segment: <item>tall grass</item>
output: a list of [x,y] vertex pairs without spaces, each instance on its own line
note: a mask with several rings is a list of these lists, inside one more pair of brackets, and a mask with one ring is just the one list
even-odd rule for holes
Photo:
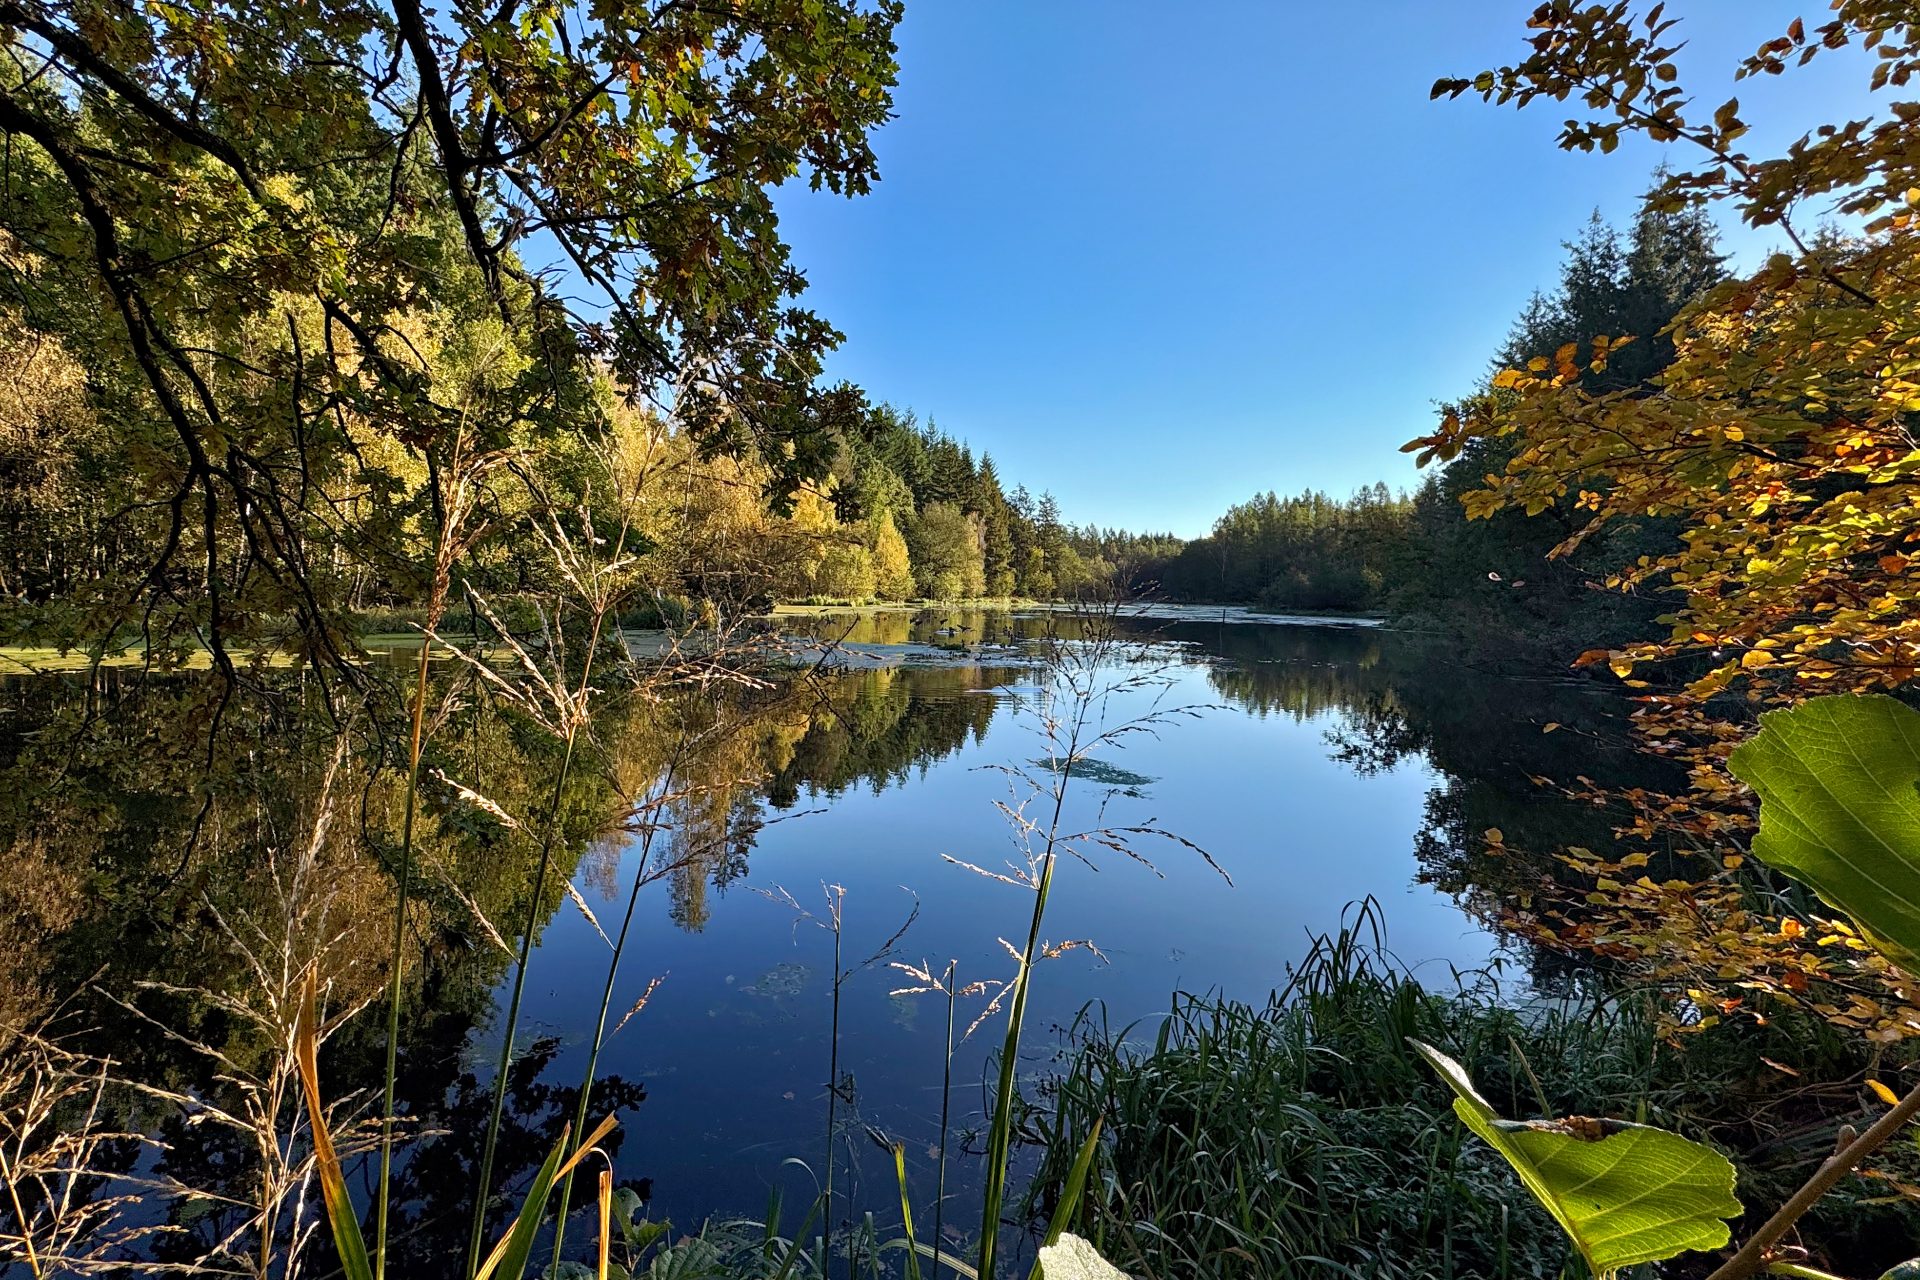
[[[1000,1231],[1007,1201],[1017,1090],[1017,1069],[1036,962],[1092,943],[1087,939],[1047,945],[1041,937],[1059,860],[1064,855],[1088,860],[1098,851],[1117,852],[1151,866],[1135,846],[1140,837],[1165,838],[1199,853],[1219,869],[1198,847],[1154,825],[1078,828],[1068,821],[1068,797],[1075,779],[1094,751],[1122,747],[1131,736],[1152,735],[1176,719],[1196,715],[1198,708],[1162,706],[1162,699],[1172,685],[1167,666],[1122,637],[1122,606],[1117,602],[1078,611],[1074,639],[1050,639],[1037,698],[1031,708],[1046,743],[1045,781],[1026,769],[1004,768],[1018,798],[998,805],[1011,824],[1025,860],[1009,877],[969,865],[970,870],[1029,889],[1031,900],[1023,947],[1014,950],[1015,970],[989,1008],[1006,1007],[993,1110],[988,1124],[977,1272],[979,1280],[993,1280],[1000,1261]],[[1145,710],[1131,711],[1136,700],[1145,696]]]
[[455,571],[474,534],[469,526],[483,478],[507,459],[500,451],[471,452],[469,424],[463,415],[454,434],[443,480],[436,474],[435,506],[440,517],[436,536],[433,568],[421,627],[421,639],[409,709],[409,731],[400,860],[396,875],[395,905],[388,981],[386,1037],[373,1262],[373,1280],[384,1280],[387,1254],[400,1010],[405,969],[404,948],[414,857],[414,842],[433,638],[447,611]]
[[[1117,640],[1109,618],[1084,619],[1076,640],[1054,644],[1028,711],[1039,719],[1049,756],[1036,770],[1007,769],[1014,798],[1001,805],[1026,856],[996,879],[1030,895],[1010,979],[959,986],[954,964],[892,965],[946,1000],[946,1037],[932,1240],[918,1236],[902,1146],[884,1138],[900,1188],[898,1239],[871,1215],[836,1208],[852,1076],[841,1078],[841,998],[846,983],[891,955],[907,926],[851,966],[843,955],[844,891],[826,885],[826,911],[799,915],[834,934],[824,1185],[800,1230],[785,1240],[777,1202],[755,1223],[717,1223],[675,1240],[665,1225],[611,1216],[612,1183],[601,1180],[597,1267],[607,1274],[617,1225],[628,1270],[761,1280],[866,1280],[947,1270],[968,1280],[1009,1270],[1008,1224],[1084,1234],[1137,1277],[1347,1275],[1374,1278],[1551,1276],[1566,1263],[1563,1238],[1514,1186],[1503,1164],[1453,1122],[1448,1096],[1406,1044],[1413,1037],[1445,1047],[1506,1114],[1621,1114],[1729,1140],[1761,1133],[1792,1163],[1811,1141],[1830,1150],[1835,1104],[1810,1097],[1814,1088],[1853,1093],[1861,1048],[1824,1028],[1745,1027],[1695,1037],[1685,1059],[1663,1047],[1646,997],[1588,1003],[1504,1002],[1486,977],[1460,974],[1429,988],[1391,961],[1373,903],[1313,944],[1264,1006],[1182,995],[1158,1026],[1114,1029],[1088,1009],[1052,1075],[1023,1083],[1018,1068],[1038,962],[1086,941],[1047,942],[1045,924],[1059,859],[1113,850],[1139,859],[1133,837],[1173,838],[1153,826],[1079,828],[1080,790],[1098,783],[1092,755],[1188,711],[1159,705],[1168,684]],[[252,1109],[230,1118],[200,1100],[148,1091],[259,1143],[258,1257],[243,1274],[291,1274],[302,1256],[302,1197],[321,1185],[343,1263],[377,1280],[385,1258],[401,964],[428,687],[425,650],[414,683],[392,970],[355,998],[386,988],[386,1069],[377,1148],[345,1123],[334,1151],[318,1089],[311,985],[298,1024],[290,1016],[295,982],[340,935],[326,922],[327,868],[319,859],[334,787],[323,785],[304,851],[284,877],[283,920],[221,929],[272,943],[246,960],[262,976],[260,1026],[277,1050],[257,1079],[238,1079]],[[475,1201],[467,1276],[489,1272],[478,1251],[492,1198],[492,1161],[532,943],[561,825],[560,800],[582,734],[610,591],[584,592],[594,621],[584,653],[569,654],[554,620],[538,661],[471,595],[525,675],[512,684],[480,654],[455,654],[565,746],[538,835],[539,863],[518,950]],[[673,800],[685,739],[639,801],[639,865],[610,958],[576,1107],[491,1263],[498,1276],[523,1272],[559,1190],[549,1275],[580,1274],[563,1253],[571,1174],[594,1142],[586,1127],[612,999],[662,806]],[[944,1253],[956,999],[991,996],[976,1026],[1006,1012],[988,1112],[978,1268]],[[0,1206],[21,1223],[17,1239],[31,1268],[74,1256],[79,1230],[50,1215],[48,1165],[19,1139],[0,1142]],[[339,1166],[379,1151],[372,1250],[368,1251]],[[314,1127],[313,1154],[301,1154],[281,1103],[297,1080]],[[1023,1197],[1012,1185],[1013,1154],[1027,1144],[1040,1164]],[[1810,1068],[1778,1112],[1760,1109],[1799,1068]],[[383,896],[367,956],[377,961],[386,924]],[[1889,1197],[1864,1183],[1846,1209]],[[195,1050],[226,1068],[219,1047]]]
[[[855,1098],[850,1075],[843,1077],[840,1069],[840,1034],[842,999],[845,986],[855,975],[889,962],[900,942],[919,918],[920,904],[917,894],[905,919],[875,951],[853,964],[844,962],[846,889],[838,884],[823,884],[824,915],[817,916],[805,908],[784,886],[758,892],[794,912],[796,928],[803,922],[825,930],[832,935],[833,962],[829,1018],[827,1099],[823,1177],[815,1208],[823,1222],[822,1267],[830,1270],[836,1229],[832,1208],[841,1125],[838,1106],[844,1102],[851,1105]],[[856,1229],[848,1234],[848,1276],[855,1274],[859,1264],[862,1234]],[[916,973],[910,966],[892,965]]]
[[[659,813],[672,794],[678,758],[670,761],[658,784],[641,809],[641,837],[634,878],[621,923],[612,948],[573,1121],[573,1132],[584,1132],[592,1090],[606,1038],[607,1021],[621,963],[628,942],[640,893],[652,877],[649,873],[654,839],[660,828]],[[570,1170],[562,1182],[552,1250],[552,1269],[557,1270],[562,1259],[566,1223],[571,1201],[573,1175]]]
[[608,611],[595,610],[577,687],[569,693],[561,684],[548,687],[559,694],[556,709],[564,749],[548,800],[539,840],[539,858],[520,936],[515,971],[493,1086],[493,1095],[476,1186],[476,1200],[470,1234],[467,1274],[472,1277],[479,1269],[491,1191],[492,1171],[502,1119],[517,1024],[526,984],[533,942],[539,926],[539,916],[558,832],[561,802],[587,719],[593,664]]
[[1379,944],[1377,908],[1369,902],[1333,934],[1322,935],[1263,1007],[1182,994],[1151,1035],[1134,1026],[1113,1030],[1091,1008],[1077,1021],[1061,1071],[1031,1098],[1022,1128],[1043,1150],[1025,1209],[1038,1214],[1098,1125],[1107,1131],[1078,1213],[1080,1231],[1130,1274],[1145,1276],[1273,1277],[1342,1274],[1380,1280],[1425,1276],[1538,1277],[1556,1275],[1567,1260],[1563,1235],[1512,1186],[1496,1155],[1462,1135],[1445,1090],[1433,1084],[1406,1041],[1411,1035],[1446,1045],[1513,1114],[1653,1114],[1672,1122],[1653,1076],[1657,1042],[1654,1020],[1631,1005],[1519,1007],[1499,1003],[1487,987],[1455,977],[1449,990],[1431,991],[1393,964]]

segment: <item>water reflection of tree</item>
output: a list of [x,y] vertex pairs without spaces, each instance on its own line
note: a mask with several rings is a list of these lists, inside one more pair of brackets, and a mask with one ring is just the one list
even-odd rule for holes
[[1018,673],[1008,668],[941,665],[808,673],[776,691],[742,699],[726,712],[732,722],[713,734],[666,807],[664,864],[670,865],[670,915],[683,929],[700,930],[709,916],[708,894],[721,893],[746,874],[754,846],[766,826],[805,813],[805,796],[827,800],[860,785],[878,792],[985,735],[998,704],[991,691],[1014,681]]
[[1014,684],[1021,673],[1009,667],[958,666],[883,669],[866,675],[838,677],[823,693],[824,713],[815,715],[783,764],[774,771],[767,788],[769,803],[784,810],[799,803],[802,789],[832,797],[863,783],[877,793],[905,779],[911,772],[983,738],[1000,702],[993,691]]
[[[256,979],[232,945],[236,923],[286,917],[285,885],[272,874],[276,855],[312,833],[327,761],[337,759],[346,818],[327,827],[312,856],[329,892],[327,946],[307,941],[339,1003],[374,996],[385,969],[399,791],[393,772],[369,770],[362,739],[343,740],[297,675],[228,710],[227,749],[211,769],[195,745],[208,708],[198,683],[103,676],[93,684],[51,679],[0,682],[0,844],[9,860],[0,900],[11,944],[0,957],[0,1014],[15,1022],[76,991],[95,1040],[141,1081],[218,1101],[225,1086],[213,1062],[151,1028],[171,1025],[238,1062],[259,1062],[271,1047],[211,998],[243,998]],[[716,896],[743,876],[767,827],[863,787],[879,792],[984,738],[1021,667],[908,653],[905,664],[686,686],[605,701],[595,716],[588,756],[561,796],[555,876],[533,915],[543,930],[565,906],[561,878],[583,878],[608,896],[632,878],[646,830],[656,831],[645,860],[664,886],[662,911],[682,928],[700,929]],[[1555,868],[1519,854],[1488,855],[1481,832],[1501,827],[1510,851],[1602,845],[1612,818],[1561,798],[1532,779],[1629,781],[1653,766],[1625,749],[1623,704],[1574,682],[1513,681],[1462,669],[1421,639],[1376,629],[1139,621],[1136,631],[1193,653],[1219,697],[1256,715],[1332,721],[1328,751],[1362,773],[1422,761],[1436,771],[1416,849],[1426,879],[1472,906],[1509,900]],[[553,740],[477,693],[450,700],[433,740],[418,840],[419,902],[409,933],[399,1103],[417,1126],[446,1134],[408,1147],[402,1167],[400,1250],[421,1265],[458,1245],[483,1086],[467,1063],[510,961],[495,922],[523,918],[532,889],[536,842],[453,786],[455,781],[510,816],[535,812],[558,766]],[[128,1103],[128,1120],[170,1141],[162,1171],[241,1205],[181,1201],[164,1210],[180,1230],[168,1247],[184,1260],[243,1220],[253,1169],[236,1135]],[[870,645],[1009,645],[1074,628],[1071,618],[946,612],[877,615],[864,636]],[[538,1044],[515,1064],[504,1169],[523,1178],[573,1104],[572,1092],[544,1079],[554,1048]],[[358,1020],[329,1042],[324,1074],[343,1097],[367,1096],[380,1077],[384,1043],[374,1020]],[[609,1106],[637,1106],[636,1085],[602,1081]]]
[[[1421,636],[1378,629],[1179,624],[1169,634],[1190,634],[1222,659],[1209,669],[1210,684],[1223,698],[1258,715],[1285,715],[1302,722],[1332,717],[1327,739],[1331,755],[1362,774],[1382,773],[1413,763],[1435,771],[1414,845],[1423,878],[1488,921],[1562,871],[1552,853],[1568,847],[1606,848],[1620,815],[1569,799],[1557,788],[1586,778],[1615,787],[1657,784],[1670,771],[1660,762],[1634,750],[1626,730],[1630,703],[1584,680],[1513,679],[1457,662],[1445,647]],[[1492,828],[1502,832],[1501,851],[1491,851],[1485,833]]]
[[[227,708],[223,752],[211,763],[194,745],[208,709],[200,682],[103,674],[94,682],[49,678],[0,682],[0,846],[10,866],[0,891],[9,944],[0,960],[0,1024],[23,1025],[63,1001],[80,1042],[114,1057],[127,1079],[217,1106],[232,1106],[231,1063],[272,1068],[274,1037],[227,1011],[257,997],[258,969],[235,943],[285,920],[288,963],[317,962],[336,1008],[374,999],[386,974],[394,838],[402,798],[393,771],[372,769],[364,725],[341,731],[296,675]],[[575,770],[561,799],[555,876],[535,915],[543,930],[565,903],[563,880],[587,865],[604,883],[617,882],[650,795],[668,915],[689,929],[705,921],[708,895],[741,877],[764,826],[795,810],[804,791],[833,795],[864,782],[880,788],[983,735],[997,702],[969,692],[1011,680],[1008,672],[942,667],[687,686],[654,697],[609,698],[593,721],[592,767]],[[498,922],[523,918],[532,886],[535,842],[506,816],[535,813],[558,764],[552,740],[478,695],[452,699],[433,741],[416,844],[419,898],[409,933],[398,1101],[416,1128],[445,1133],[407,1148],[397,1202],[400,1251],[422,1265],[458,1246],[486,1088],[467,1064],[510,960]],[[174,1262],[196,1259],[246,1225],[260,1174],[247,1136],[128,1092],[114,1121],[161,1136],[167,1149],[149,1170],[199,1194],[150,1207],[174,1229],[156,1249]],[[553,1046],[536,1046],[516,1062],[501,1169],[523,1177],[546,1151],[574,1093],[543,1080]],[[342,1098],[371,1097],[381,1074],[385,1044],[375,1019],[350,1020],[327,1046],[324,1074]],[[325,885],[325,913],[294,911],[282,865],[291,847],[310,855],[311,882]],[[638,1105],[639,1089],[618,1080],[601,1080],[597,1096],[614,1108]]]

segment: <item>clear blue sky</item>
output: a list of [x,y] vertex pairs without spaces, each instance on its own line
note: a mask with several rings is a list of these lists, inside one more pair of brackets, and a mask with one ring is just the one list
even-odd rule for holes
[[[1224,506],[1262,490],[1415,484],[1418,474],[1396,447],[1429,427],[1433,402],[1470,388],[1529,293],[1554,281],[1562,244],[1594,209],[1623,221],[1664,148],[1630,142],[1610,156],[1562,154],[1552,142],[1565,111],[1544,103],[1519,113],[1469,100],[1429,103],[1432,80],[1516,60],[1533,0],[1378,0],[1370,5],[1234,0],[1172,5],[1121,0],[907,0],[896,117],[877,138],[883,177],[870,196],[850,202],[792,187],[780,195],[785,232],[812,284],[806,300],[848,335],[830,370],[993,454],[1004,481],[1055,492],[1068,519],[1201,535]],[[1870,109],[1857,59],[1836,56],[1763,83],[1731,84],[1734,61],[1803,13],[1810,28],[1826,14],[1823,0],[1670,0],[1687,39],[1681,78],[1710,108],[1739,91],[1756,154],[1820,121]],[[1735,227],[1727,246],[1750,262],[1769,242]]]

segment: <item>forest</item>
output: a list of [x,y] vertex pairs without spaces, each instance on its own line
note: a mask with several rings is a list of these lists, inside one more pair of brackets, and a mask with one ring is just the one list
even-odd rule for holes
[[[1518,23],[1471,22],[1514,60],[1406,86],[1457,140],[1513,107],[1584,165],[1634,165],[1631,214],[1579,224],[1498,347],[1396,430],[1421,479],[1331,494],[1301,475],[1258,475],[1201,537],[1074,523],[1066,474],[1001,475],[1010,429],[949,432],[941,396],[885,398],[836,374],[853,340],[812,309],[800,225],[885,202],[881,157],[913,116],[902,0],[209,3],[0,1],[0,1092],[0,1276],[455,1276],[462,1280],[1102,1280],[1246,1277],[1905,1280],[1920,1270],[1920,500],[1920,102],[1920,10],[1908,0],[1842,0],[1806,19],[1658,4],[1546,0]],[[1686,20],[1738,31],[1733,84],[1848,76],[1863,118],[1810,90],[1783,143],[1697,77]],[[1177,449],[1138,459],[1142,511]],[[994,324],[1034,301],[1011,272]]]
[[[1604,589],[1608,578],[1643,553],[1671,549],[1678,531],[1653,520],[1579,541],[1578,554],[1550,555],[1589,522],[1587,508],[1563,498],[1542,511],[1504,511],[1473,519],[1462,499],[1512,460],[1512,443],[1481,438],[1429,473],[1411,495],[1377,484],[1342,498],[1311,490],[1281,499],[1271,490],[1225,511],[1208,534],[1191,541],[1088,528],[1072,535],[1085,563],[1125,590],[1189,602],[1236,603],[1293,611],[1374,612],[1450,635],[1463,644],[1493,632],[1549,666],[1599,643],[1619,643],[1653,633],[1657,606]],[[1626,229],[1610,226],[1597,214],[1566,243],[1560,278],[1535,293],[1468,397],[1487,395],[1500,372],[1587,335],[1648,335],[1599,370],[1582,369],[1580,383],[1595,395],[1649,388],[1675,356],[1668,328],[1685,306],[1728,278],[1713,223],[1701,207],[1644,208]]]

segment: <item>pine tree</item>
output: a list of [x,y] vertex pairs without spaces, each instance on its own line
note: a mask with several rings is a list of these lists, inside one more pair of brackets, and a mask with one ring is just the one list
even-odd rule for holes
[[1050,492],[1044,492],[1035,508],[1034,523],[1037,547],[1043,557],[1049,595],[1070,593],[1079,586],[1084,575],[1078,556],[1069,545],[1056,500]]
[[977,472],[975,509],[980,513],[984,572],[984,594],[997,597],[1010,596],[1016,590],[1015,554],[1009,509],[990,455],[983,455]]
[[[1467,521],[1461,503],[1465,494],[1481,487],[1486,474],[1503,474],[1522,437],[1475,438],[1416,496],[1411,556],[1395,606],[1475,637],[1500,636],[1507,645],[1531,643],[1556,664],[1570,647],[1623,642],[1651,626],[1652,610],[1642,599],[1588,590],[1588,584],[1644,553],[1656,555],[1671,533],[1655,522],[1588,541],[1571,557],[1549,560],[1549,550],[1588,519],[1570,494],[1544,519],[1532,520],[1516,510],[1499,512],[1490,519]],[[1596,218],[1569,244],[1557,291],[1531,300],[1493,362],[1497,368],[1518,367],[1574,343],[1581,384],[1589,393],[1633,392],[1661,372],[1673,358],[1673,345],[1661,332],[1687,301],[1726,277],[1712,225],[1699,210],[1642,211],[1625,237]],[[1602,369],[1592,369],[1588,354],[1598,336],[1634,339],[1612,349]]]
[[1040,554],[1033,522],[1033,502],[1024,485],[1017,485],[1007,496],[1008,520],[1016,591],[1021,595],[1037,598],[1048,598],[1053,592],[1050,578],[1041,590],[1033,576],[1036,570],[1045,572],[1044,555]]

